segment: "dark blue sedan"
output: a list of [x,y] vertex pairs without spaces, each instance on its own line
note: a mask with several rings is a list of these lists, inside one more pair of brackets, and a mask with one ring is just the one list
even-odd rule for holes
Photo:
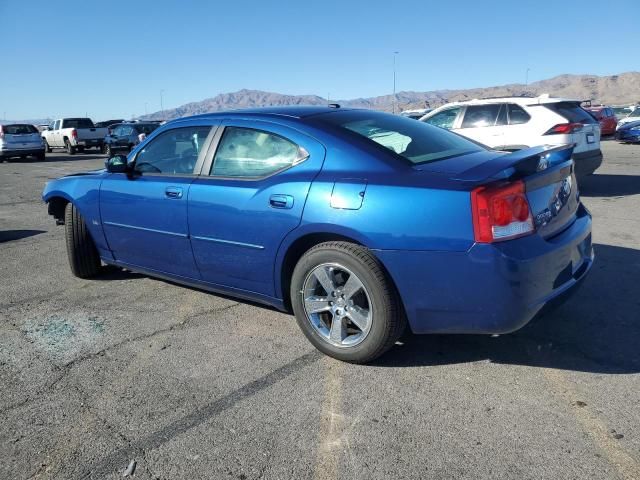
[[294,107],[261,109],[204,115],[172,121],[158,129],[127,156],[114,156],[107,161],[106,169],[64,177],[48,183],[42,196],[57,223],[65,225],[71,271],[81,279],[99,275],[102,263],[266,304],[294,313],[301,330],[320,351],[349,362],[369,362],[393,346],[407,325],[415,333],[507,333],[522,327],[549,302],[568,293],[592,267],[591,216],[579,199],[570,146],[539,147],[512,153],[493,151],[448,131],[409,119],[373,111],[325,107]]
[[616,139],[626,143],[640,143],[640,120],[635,122],[631,122],[624,124],[618,128],[615,134]]

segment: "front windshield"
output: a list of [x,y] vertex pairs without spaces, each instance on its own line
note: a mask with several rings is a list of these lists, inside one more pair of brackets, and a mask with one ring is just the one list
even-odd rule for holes
[[460,136],[439,128],[401,116],[396,116],[379,112],[361,111],[343,111],[318,116],[321,120],[358,134],[408,160],[414,164],[421,164],[482,151],[482,147]]

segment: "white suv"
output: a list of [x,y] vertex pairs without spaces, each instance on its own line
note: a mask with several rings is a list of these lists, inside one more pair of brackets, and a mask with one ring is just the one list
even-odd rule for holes
[[538,97],[512,97],[466,101],[447,104],[425,115],[420,120],[436,126],[448,129],[497,150],[513,151],[541,145],[575,144],[573,155],[577,177],[593,173],[602,164],[602,154],[600,148],[600,127],[598,121],[590,114],[580,107],[580,101],[557,98],[552,98],[545,94]]

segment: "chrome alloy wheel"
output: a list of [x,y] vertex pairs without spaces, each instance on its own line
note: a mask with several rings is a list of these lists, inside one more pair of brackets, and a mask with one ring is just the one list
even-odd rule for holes
[[316,266],[306,277],[303,288],[304,309],[308,320],[316,332],[327,342],[338,347],[352,347],[360,343],[365,339],[371,328],[373,316],[373,310],[369,295],[362,281],[352,272],[345,267],[335,263],[327,263]]

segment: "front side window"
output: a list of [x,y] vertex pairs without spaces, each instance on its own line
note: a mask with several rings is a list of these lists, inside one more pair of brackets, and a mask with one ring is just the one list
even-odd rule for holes
[[453,128],[455,120],[457,116],[461,109],[460,107],[456,107],[441,111],[429,118],[424,120],[425,123],[442,128],[449,129]]
[[353,110],[320,115],[315,118],[327,123],[338,126],[355,133],[396,154],[413,164],[418,164],[436,161],[482,151],[482,147],[458,135],[433,126],[421,121],[416,121],[408,118],[381,113]]
[[508,108],[509,122],[510,125],[515,125],[527,123],[531,118],[529,114],[521,107],[515,104],[508,104],[507,107]]
[[192,174],[194,170],[199,155],[202,150],[211,128],[207,126],[177,128],[163,132],[146,145],[137,155],[135,161],[135,171],[142,173]]
[[122,135],[122,128],[123,127],[119,126],[112,130],[112,136],[117,137]]
[[491,126],[495,126],[501,106],[500,104],[489,104],[485,105],[481,105],[467,106],[461,128],[475,128]]
[[296,144],[278,135],[254,129],[235,127],[226,127],[213,161],[212,169],[210,175],[214,176],[248,178],[264,177],[299,163],[308,157],[308,153]]

